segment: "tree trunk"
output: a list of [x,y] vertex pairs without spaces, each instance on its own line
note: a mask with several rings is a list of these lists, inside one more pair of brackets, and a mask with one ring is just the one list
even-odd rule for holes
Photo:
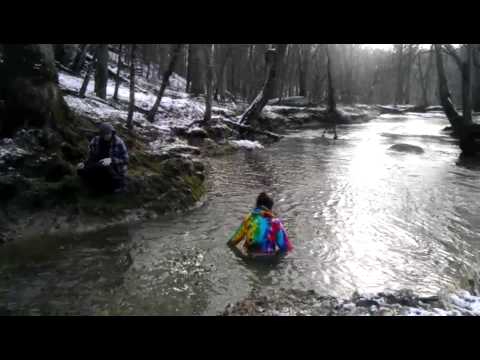
[[175,44],[173,46],[169,64],[166,70],[163,75],[162,79],[162,83],[160,88],[155,102],[153,106],[149,112],[147,118],[150,122],[154,121],[156,113],[157,113],[164,93],[169,83],[169,79],[173,72],[178,59],[182,48],[182,44]]
[[133,128],[133,117],[135,106],[135,80],[136,48],[137,44],[131,44],[131,48],[130,71],[130,92],[129,107],[127,119],[127,128],[132,131]]
[[189,93],[190,91],[191,77],[191,73],[192,69],[191,68],[192,52],[192,48],[191,44],[188,44],[187,59],[187,70],[186,83],[186,87],[185,92]]
[[440,101],[445,113],[453,128],[456,132],[460,131],[463,124],[463,120],[454,107],[448,85],[447,79],[445,73],[443,59],[442,48],[441,44],[434,44],[435,49],[436,59],[438,78],[439,91]]
[[283,51],[283,54],[278,54],[276,55],[280,56],[280,62],[278,66],[279,70],[278,79],[276,88],[275,93],[272,97],[277,97],[281,99],[283,95],[286,78],[286,73],[287,63],[286,65],[287,59],[287,52],[289,48],[289,47],[288,43],[286,47],[282,49],[279,49]]
[[336,112],[336,111],[335,88],[334,88],[332,72],[331,66],[331,62],[329,49],[327,43],[326,47],[327,65],[327,76],[328,92],[327,111],[331,113]]
[[88,66],[82,85],[79,91],[79,96],[80,98],[84,98],[87,90],[90,79],[91,76],[94,70],[97,59],[98,49],[98,45],[94,47],[94,53],[93,58],[89,65]]
[[396,89],[394,103],[395,105],[403,103],[404,78],[404,74],[403,72],[404,68],[403,63],[404,53],[403,55],[404,49],[404,44],[400,44],[398,48],[398,53],[397,78]]
[[85,62],[86,57],[88,49],[89,49],[89,44],[84,44],[81,46],[81,50],[77,55],[77,56],[74,61],[72,68],[74,73],[78,75],[80,74]]
[[147,81],[150,77],[151,66],[150,61],[147,65],[147,70],[146,77]]
[[472,50],[472,107],[474,112],[480,112],[480,44],[474,44]]
[[122,64],[121,59],[122,48],[123,44],[120,44],[119,47],[118,59],[117,66],[116,81],[115,85],[115,89],[113,97],[113,98],[116,102],[118,99],[118,92],[120,84],[120,80],[121,68]]
[[425,107],[429,106],[429,96],[428,92],[431,76],[431,72],[433,65],[434,50],[432,48],[429,54],[426,72],[424,74],[422,66],[421,56],[419,55],[417,59],[418,61],[418,69],[420,84],[422,95],[422,106]]
[[463,64],[462,73],[462,94],[463,114],[464,124],[472,124],[472,85],[471,81],[472,65],[472,60],[473,50],[471,44],[466,44],[466,59]]
[[478,45],[477,44],[477,48],[473,55],[475,60],[475,65],[473,69],[473,79],[474,77],[473,84],[474,82],[473,89],[473,110],[476,112],[480,112],[480,46]]
[[226,80],[227,74],[227,66],[226,66],[231,54],[232,49],[231,45],[225,45],[229,47],[227,48],[224,56],[220,64],[220,67],[218,73],[218,79],[216,89],[216,97],[218,102],[218,97],[219,97],[221,101],[225,101]]
[[406,66],[405,73],[405,83],[406,81],[405,88],[403,102],[405,104],[409,104],[410,102],[411,79],[411,71],[413,64],[414,55],[415,49],[415,45],[411,44],[410,44],[408,48],[407,60],[405,66]]
[[205,49],[207,62],[207,72],[206,70],[207,77],[206,82],[207,80],[206,89],[206,99],[205,112],[203,122],[204,124],[208,124],[211,120],[212,98],[213,81],[214,65],[214,56],[215,46],[212,44],[207,44]]
[[267,50],[266,56],[268,73],[266,80],[263,87],[258,95],[244,113],[241,117],[240,124],[248,124],[254,126],[261,112],[275,90],[276,78],[278,70],[278,65],[281,60],[279,56],[284,54],[286,45],[284,44],[277,44],[275,50]]
[[303,64],[299,69],[299,96],[304,97],[308,96],[307,95],[306,74],[306,68],[303,66],[306,64]]
[[108,44],[100,44],[98,49],[95,76],[95,93],[99,98],[106,99],[107,95],[108,71]]
[[[334,133],[334,139],[336,140],[338,137],[336,127],[337,118],[338,114],[337,112],[335,94],[335,90],[333,82],[333,76],[331,66],[331,62],[329,49],[327,43],[326,47],[327,65],[328,94],[327,111],[330,115],[333,123],[332,126]],[[326,128],[322,136],[327,132],[328,128]]]
[[71,68],[76,58],[79,53],[79,48],[78,44],[54,44],[54,48],[55,60],[67,68]]
[[367,102],[368,104],[372,104],[373,102],[375,91],[375,89],[378,83],[379,79],[380,68],[378,65],[375,69],[375,70],[372,83],[369,90],[367,97]]
[[236,95],[238,94],[236,90],[235,75],[235,61],[231,61],[230,74],[230,85],[229,87],[232,93]]
[[201,50],[202,45],[198,44],[190,44],[191,49],[190,69],[191,82],[189,90],[189,93],[194,96],[198,96],[204,92],[204,83],[202,67]]
[[5,102],[5,117],[0,122],[0,136],[12,136],[15,131],[22,127],[34,127],[41,128],[47,126],[54,128],[62,128],[67,125],[68,115],[68,107],[64,101],[62,94],[57,85],[58,79],[54,56],[54,51],[51,44],[2,44],[4,61],[3,66],[5,71],[2,80],[3,94]]
[[344,56],[344,73],[345,71],[344,78],[345,80],[343,84],[343,99],[342,99],[345,104],[351,104],[353,101],[353,48],[353,44],[347,44],[345,49]]

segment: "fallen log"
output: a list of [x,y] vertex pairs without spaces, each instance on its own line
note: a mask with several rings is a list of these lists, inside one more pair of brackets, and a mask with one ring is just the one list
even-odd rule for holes
[[[261,130],[250,127],[252,126],[242,124],[226,119],[222,118],[218,118],[217,121],[220,121],[232,127],[237,129],[241,132],[247,133],[249,132],[260,135],[266,136],[275,140],[278,141],[284,137],[284,136],[268,131]],[[198,120],[191,123],[187,126],[187,130],[191,128],[196,125],[204,124],[204,120]]]
[[376,108],[380,110],[382,114],[404,114],[409,112],[424,113],[428,111],[427,109],[428,107],[424,105],[416,105],[404,108],[397,108],[388,106],[376,105],[375,106]]
[[249,132],[256,134],[263,135],[278,141],[284,137],[284,136],[268,131],[261,130],[250,127],[252,126],[237,123],[233,121],[225,119],[219,119],[223,122],[235,128],[236,128],[242,132],[248,133]]

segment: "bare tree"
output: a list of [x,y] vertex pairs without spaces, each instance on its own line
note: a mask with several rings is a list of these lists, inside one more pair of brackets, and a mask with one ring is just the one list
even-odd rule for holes
[[211,118],[212,101],[213,85],[214,63],[215,49],[215,44],[206,44],[205,48],[207,63],[207,69],[206,74],[207,72],[206,83],[206,101],[204,118],[203,120],[204,124],[208,124],[210,122]]
[[373,102],[375,91],[377,85],[379,81],[380,75],[380,68],[377,64],[373,77],[373,78],[367,97],[367,102],[370,104],[374,103]]
[[118,99],[118,92],[120,84],[120,78],[122,63],[121,59],[122,49],[122,45],[124,44],[119,44],[118,56],[117,67],[116,77],[115,88],[113,98],[116,102]]
[[396,85],[396,89],[394,103],[395,105],[403,103],[404,78],[404,44],[395,44],[397,55],[397,70],[396,79],[397,77]]
[[307,44],[303,44],[299,46],[298,72],[299,78],[299,96],[303,97],[307,97],[307,77],[309,69],[310,59],[310,46]]
[[330,53],[328,43],[326,46],[327,69],[327,73],[328,93],[327,108],[328,112],[332,113],[336,111],[336,107],[335,90],[333,82],[333,78],[331,62]]
[[108,44],[100,44],[98,48],[97,57],[95,76],[95,92],[97,96],[105,100],[107,95],[108,71]]
[[75,74],[79,75],[84,65],[88,49],[89,49],[89,44],[82,44],[80,51],[75,59],[73,64],[72,69]]
[[[217,80],[215,94],[214,98],[218,101],[219,100],[224,101],[225,99],[226,86],[227,72],[227,63],[231,57],[232,51],[232,44],[226,44],[221,48],[224,50],[220,60],[220,64],[218,68],[217,74]],[[216,48],[214,52],[218,52]]]
[[466,125],[463,117],[459,115],[454,106],[452,101],[452,97],[449,89],[444,67],[442,47],[442,44],[434,44],[435,51],[438,77],[439,85],[439,91],[440,101],[446,115],[452,126],[456,132],[461,132]]
[[164,73],[162,79],[162,83],[157,96],[156,100],[154,104],[147,115],[147,119],[151,122],[153,122],[156,114],[160,105],[163,95],[169,83],[170,76],[172,75],[174,69],[179,57],[182,48],[182,44],[174,44],[171,52],[170,61],[168,67]]
[[189,91],[193,96],[197,96],[204,92],[204,83],[202,67],[202,61],[201,44],[190,44],[189,63],[190,78],[191,82],[189,89]]
[[403,101],[406,105],[410,103],[411,83],[411,71],[416,54],[418,50],[418,44],[410,44],[409,43],[408,48],[407,56],[405,64],[405,83],[406,81],[405,88],[403,94]]
[[57,85],[58,75],[55,63],[53,44],[2,44],[2,68],[2,97],[4,101],[6,116],[0,119],[0,129],[1,135],[11,136],[15,131],[23,126],[28,126],[42,128],[48,126],[55,128],[62,132],[69,125],[68,108]]
[[468,125],[472,123],[472,99],[471,94],[472,86],[471,82],[472,64],[473,48],[471,44],[466,44],[461,47],[464,52],[464,61],[460,56],[451,44],[444,44],[444,48],[447,54],[451,56],[454,60],[460,71],[462,80],[462,86],[463,124]]
[[256,122],[261,112],[268,101],[271,98],[275,88],[276,82],[276,78],[278,71],[278,65],[281,58],[285,55],[286,44],[277,44],[275,49],[271,49],[267,50],[265,57],[267,69],[267,76],[263,87],[260,92],[241,117],[240,123],[252,125]]
[[131,44],[130,63],[130,90],[129,107],[127,119],[127,128],[131,130],[133,129],[133,117],[135,106],[135,72],[136,56],[137,44]]
[[93,73],[97,59],[98,50],[98,46],[94,46],[94,54],[92,60],[88,66],[86,74],[82,83],[82,85],[79,91],[79,97],[84,98],[87,90],[91,75]]
[[247,109],[243,114],[240,120],[240,123],[245,124],[249,124],[251,125],[256,122],[263,109],[272,96],[273,92],[275,89],[277,70],[280,59],[285,53],[286,44],[277,44],[275,49],[268,49],[265,55],[265,60],[267,67],[267,76],[263,88]]
[[427,107],[429,104],[429,94],[428,92],[431,79],[431,73],[433,66],[434,52],[433,45],[428,54],[428,58],[427,67],[424,73],[422,65],[422,60],[421,55],[425,52],[419,52],[417,56],[418,77],[422,93],[422,106]]
[[480,112],[480,44],[476,44],[474,48],[473,55],[473,61],[474,65],[473,70],[473,110],[476,112]]
[[[337,112],[335,94],[335,90],[333,82],[333,77],[331,64],[330,53],[328,44],[327,43],[325,48],[326,52],[327,64],[327,74],[328,90],[327,111],[329,114],[332,121],[332,126],[334,133],[334,139],[336,140],[338,137],[336,129]],[[324,132],[322,136],[324,136],[328,129],[328,126]]]

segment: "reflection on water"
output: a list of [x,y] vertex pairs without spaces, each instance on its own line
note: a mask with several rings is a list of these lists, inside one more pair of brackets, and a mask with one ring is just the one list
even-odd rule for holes
[[[341,127],[339,141],[321,138],[322,130],[312,129],[292,132],[281,142],[261,152],[242,152],[211,160],[208,200],[204,206],[185,215],[165,218],[130,228],[120,228],[86,238],[53,240],[47,255],[33,255],[29,247],[14,243],[0,250],[0,261],[12,264],[1,272],[0,295],[5,301],[0,310],[14,312],[31,311],[55,313],[120,314],[216,314],[227,302],[237,300],[255,288],[268,286],[313,289],[329,295],[348,296],[354,291],[373,292],[389,289],[410,288],[423,294],[459,287],[462,281],[478,263],[480,220],[477,205],[480,199],[480,163],[460,157],[455,140],[440,131],[449,124],[442,116],[429,114],[415,117],[382,117],[370,123]],[[224,244],[253,204],[256,196],[262,189],[272,193],[276,201],[275,210],[284,221],[296,250],[278,265],[245,263],[231,252]],[[397,143],[406,143],[423,147],[425,153],[420,155],[389,151],[389,147]]]

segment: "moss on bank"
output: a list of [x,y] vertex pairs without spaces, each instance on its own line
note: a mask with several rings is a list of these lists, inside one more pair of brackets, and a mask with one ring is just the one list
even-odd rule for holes
[[93,119],[87,119],[75,116],[72,120],[78,132],[68,140],[61,133],[53,129],[35,129],[21,130],[13,139],[14,144],[26,150],[21,156],[6,157],[6,161],[0,164],[0,200],[3,204],[0,208],[0,232],[4,233],[7,240],[14,240],[29,228],[35,217],[44,221],[36,221],[35,227],[41,232],[49,232],[59,216],[64,216],[74,223],[96,223],[97,227],[117,221],[122,221],[130,211],[143,210],[158,213],[187,209],[200,199],[205,192],[204,182],[205,176],[203,163],[187,155],[170,153],[158,154],[150,154],[148,144],[152,139],[129,132],[121,126],[116,127],[117,132],[125,141],[129,150],[130,158],[126,193],[118,194],[94,194],[85,188],[76,174],[76,164],[87,157],[88,141],[97,132]]

